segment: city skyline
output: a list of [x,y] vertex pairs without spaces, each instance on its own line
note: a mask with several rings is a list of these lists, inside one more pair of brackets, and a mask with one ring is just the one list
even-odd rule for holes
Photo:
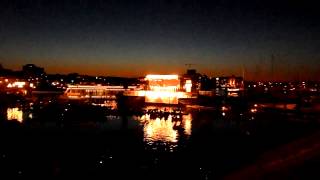
[[32,63],[44,67],[50,73],[68,73],[75,72],[92,75],[139,76],[152,73],[162,74],[183,73],[187,68],[186,64],[196,64],[191,67],[211,76],[232,75],[242,75],[244,70],[247,80],[265,80],[272,79],[287,80],[310,79],[319,80],[320,58],[318,48],[320,44],[319,32],[320,28],[318,21],[319,14],[311,2],[273,1],[261,1],[257,2],[253,0],[241,2],[221,1],[212,2],[208,1],[190,1],[148,1],[130,2],[108,1],[77,1],[59,2],[25,1],[4,1],[1,5],[0,21],[2,25],[0,29],[0,61],[6,68],[18,70],[22,64]]

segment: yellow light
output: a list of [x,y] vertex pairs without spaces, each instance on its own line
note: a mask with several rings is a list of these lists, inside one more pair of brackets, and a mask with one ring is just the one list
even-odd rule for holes
[[178,104],[178,99],[181,98],[186,98],[190,96],[184,92],[176,92],[158,91],[144,91],[144,94],[146,98],[146,102],[161,103]]
[[154,120],[147,120],[145,121],[144,130],[144,138],[146,141],[157,142],[155,141],[173,142],[177,142],[177,135],[178,135],[177,131],[173,129],[173,125],[175,125],[171,122],[173,121],[157,118]]
[[22,110],[19,110],[19,108],[8,108],[7,111],[7,120],[17,120],[18,122],[22,122],[23,120],[23,114]]
[[190,80],[186,80],[186,82],[185,86],[186,92],[191,92],[192,85],[192,81]]
[[187,114],[189,115],[184,115],[182,116],[184,125],[184,132],[188,135],[190,136],[192,132],[192,119],[191,114]]

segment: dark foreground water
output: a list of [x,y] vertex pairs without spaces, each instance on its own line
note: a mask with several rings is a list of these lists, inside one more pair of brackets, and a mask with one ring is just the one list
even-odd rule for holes
[[[182,114],[161,114],[149,111],[143,111],[135,115],[125,113],[120,115],[109,109],[78,104],[62,104],[54,102],[43,105],[14,106],[2,108],[0,135],[0,178],[31,177],[66,177],[75,178],[80,177],[114,179],[214,179],[221,178],[254,163],[262,154],[319,130],[319,116],[317,112],[303,113],[290,109],[290,106],[284,109],[275,105],[269,108],[259,104],[251,104],[245,107],[229,104],[221,105],[211,109],[201,109],[197,108],[185,109]],[[160,107],[147,107],[147,109],[154,109],[170,111],[175,109]]]

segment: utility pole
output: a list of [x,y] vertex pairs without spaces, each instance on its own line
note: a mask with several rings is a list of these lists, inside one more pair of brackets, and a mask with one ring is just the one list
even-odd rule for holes
[[274,62],[275,58],[273,53],[271,56],[271,77],[272,83],[274,80]]
[[245,76],[245,68],[243,64],[242,67],[242,76],[244,82]]

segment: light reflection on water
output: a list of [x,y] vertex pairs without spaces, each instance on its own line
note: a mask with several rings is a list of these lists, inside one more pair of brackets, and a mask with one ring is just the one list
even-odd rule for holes
[[16,107],[14,108],[7,108],[7,120],[16,120],[21,123],[23,122],[23,111],[20,109]]
[[[154,120],[150,120],[149,118],[145,118],[146,120],[144,124],[144,139],[149,142],[159,141],[166,142],[177,142],[178,131],[177,133],[177,131],[173,129],[174,123],[171,118],[169,115],[169,117],[166,121],[164,118],[157,118]],[[148,114],[147,116],[144,117],[148,117]]]
[[188,138],[191,135],[192,131],[192,118],[191,114],[183,115],[179,118],[175,117],[179,115],[169,115],[167,118],[163,117],[157,117],[153,119],[151,119],[149,114],[146,114],[137,119],[143,127],[144,139],[147,145],[154,146],[161,144],[169,147],[170,151],[177,147],[177,144],[179,140],[179,137],[183,136]]

